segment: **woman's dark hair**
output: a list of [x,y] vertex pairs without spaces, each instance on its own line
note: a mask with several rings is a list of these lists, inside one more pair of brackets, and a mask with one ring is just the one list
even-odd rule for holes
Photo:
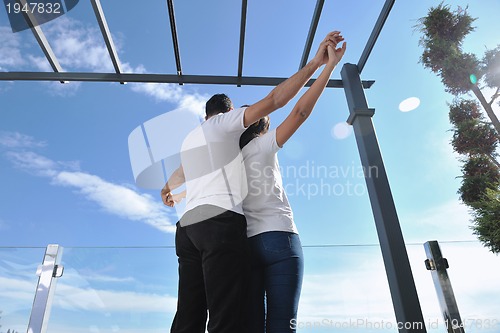
[[267,133],[268,130],[270,125],[270,120],[269,116],[264,116],[266,117],[261,118],[256,122],[249,126],[243,133],[240,137],[239,146],[240,144],[240,149],[241,149],[245,146],[253,139],[263,134]]
[[233,104],[229,97],[227,95],[223,94],[214,94],[206,103],[206,118],[208,118],[214,115],[221,113],[225,113],[229,111],[233,108]]

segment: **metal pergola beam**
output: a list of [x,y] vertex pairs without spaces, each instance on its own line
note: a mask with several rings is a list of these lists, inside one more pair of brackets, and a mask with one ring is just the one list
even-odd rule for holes
[[116,73],[121,73],[121,66],[115,46],[107,23],[100,1],[101,0],[90,0],[94,11],[102,34],[107,48]]
[[377,40],[384,25],[395,2],[395,0],[386,0],[384,5],[376,22],[375,26],[363,51],[357,65],[360,74],[361,73]]
[[[62,69],[52,49],[38,23],[38,22],[30,10],[22,11],[22,13],[26,21],[38,43],[46,57],[50,65],[54,72],[61,72]],[[20,5],[24,8],[28,7],[27,0],[17,0]]]
[[299,67],[299,69],[303,68],[306,64],[309,56],[313,41],[317,28],[322,11],[324,3],[324,0],[318,0],[315,9],[307,38],[302,57]]
[[[174,9],[173,0],[167,0],[167,4],[169,15],[169,19],[171,30],[173,46],[176,64],[177,75],[178,75],[180,79],[182,76],[182,71],[180,55],[176,24],[175,17],[175,13]],[[180,81],[178,83],[182,85],[183,81],[178,80]]]
[[[95,82],[126,82],[149,83],[172,83],[203,84],[237,85],[266,86],[276,86],[288,78],[268,77],[252,77],[222,76],[192,75],[183,75],[181,79],[178,75],[168,74],[162,74],[106,73],[74,72],[62,72],[58,73],[46,72],[0,72],[0,81],[66,81]],[[343,88],[342,80],[329,80],[327,87],[332,88]],[[375,81],[362,81],[363,88],[368,89],[373,85]],[[312,79],[306,85],[308,88],[316,79]]]
[[[246,25],[247,11],[248,3],[247,5],[247,0],[242,0],[241,20],[240,23],[240,38],[239,49],[238,70],[238,78],[240,81],[242,77],[243,63],[244,51],[245,35]],[[238,84],[238,87],[242,86]]]

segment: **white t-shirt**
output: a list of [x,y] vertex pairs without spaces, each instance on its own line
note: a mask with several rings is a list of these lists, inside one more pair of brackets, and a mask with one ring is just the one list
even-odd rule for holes
[[[186,181],[186,212],[198,206],[206,204],[212,205],[243,214],[242,205],[243,198],[246,193],[246,179],[242,156],[239,147],[239,139],[245,128],[243,119],[245,108],[241,108],[219,114],[208,119],[188,134],[184,140],[181,149],[181,161]],[[181,218],[181,225],[184,225]]]
[[293,220],[293,213],[285,192],[283,188],[282,179],[277,156],[277,152],[280,148],[277,143],[276,138],[276,128],[265,134],[250,141],[242,150],[247,176],[248,193],[243,202],[243,208],[245,216],[247,220],[247,236],[251,237],[264,232],[273,231],[282,231],[298,233],[297,229]]

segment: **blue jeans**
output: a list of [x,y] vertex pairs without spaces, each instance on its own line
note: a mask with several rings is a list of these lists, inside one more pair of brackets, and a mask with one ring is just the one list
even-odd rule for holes
[[296,319],[303,277],[304,261],[299,235],[287,232],[275,231],[259,234],[248,239],[251,268],[249,292],[248,297],[249,302],[247,324],[249,333],[283,333],[296,332],[291,327],[291,320]]

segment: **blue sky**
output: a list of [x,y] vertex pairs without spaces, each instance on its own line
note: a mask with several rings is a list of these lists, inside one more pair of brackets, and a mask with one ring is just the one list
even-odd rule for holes
[[[144,122],[182,106],[197,113],[213,93],[226,92],[237,105],[254,103],[271,91],[271,87],[242,87],[207,85],[172,85],[89,83],[0,82],[0,172],[3,187],[0,191],[0,311],[0,330],[25,328],[36,282],[34,273],[47,243],[64,245],[65,276],[59,280],[50,330],[64,332],[70,324],[73,332],[132,332],[140,326],[142,332],[156,332],[167,327],[175,309],[176,261],[173,245],[175,214],[162,205],[157,190],[140,189],[134,182],[127,144],[129,134]],[[366,93],[369,106],[376,109],[374,121],[406,242],[425,317],[430,320],[441,319],[429,272],[423,268],[425,240],[465,241],[443,245],[463,319],[499,319],[498,258],[476,243],[471,232],[467,208],[461,205],[456,192],[460,182],[460,163],[449,145],[451,135],[446,106],[451,100],[437,77],[417,63],[421,51],[414,25],[436,1],[397,1],[363,72],[362,79],[377,81]],[[395,320],[380,252],[369,200],[367,195],[354,136],[344,124],[349,112],[342,89],[327,89],[310,118],[279,154],[285,183],[306,254],[306,273],[299,317],[304,324],[329,319],[341,322],[347,319]],[[315,2],[249,1],[243,76],[288,77],[298,69]],[[237,71],[240,2],[227,0],[216,2],[175,2],[183,72],[187,74],[235,75]],[[155,73],[176,73],[165,1],[156,1],[147,5],[106,1],[102,4],[124,69],[128,72]],[[89,3],[82,1],[70,13],[42,26],[64,70],[112,72],[112,66]],[[384,1],[326,1],[312,50],[328,31],[341,29],[349,46],[343,62],[357,63]],[[12,34],[5,11],[0,11],[0,71],[51,70],[30,31]],[[498,44],[499,21],[493,14],[500,11],[500,2],[493,0],[473,1],[468,8],[477,28],[465,41],[464,48],[479,55]],[[401,112],[397,106],[409,97],[418,97],[421,104],[412,112]],[[271,116],[271,126],[276,126],[290,111],[295,100]],[[454,7],[467,5],[467,1],[447,1]],[[318,245],[350,245],[343,247],[314,248]],[[340,78],[340,65],[331,77]],[[302,333],[319,329],[301,328]]]

